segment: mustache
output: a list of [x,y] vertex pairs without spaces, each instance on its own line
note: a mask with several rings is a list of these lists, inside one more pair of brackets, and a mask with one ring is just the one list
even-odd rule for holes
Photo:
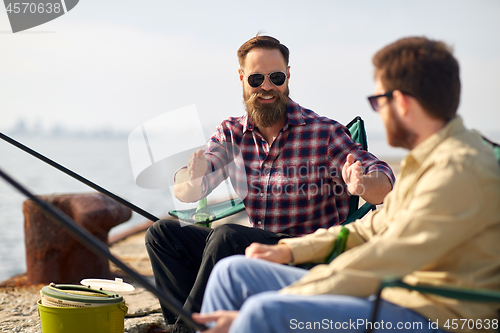
[[276,97],[280,98],[283,94],[282,94],[279,92],[272,90],[268,91],[261,91],[250,94],[250,95],[247,101],[249,103],[254,103],[256,102],[258,98],[269,97]]
[[278,91],[272,90],[268,90],[270,91],[259,91],[249,95],[247,100],[245,102],[246,105],[255,105],[255,103],[260,103],[257,98],[270,97],[277,97],[278,100],[281,100],[282,103],[288,103],[288,96]]

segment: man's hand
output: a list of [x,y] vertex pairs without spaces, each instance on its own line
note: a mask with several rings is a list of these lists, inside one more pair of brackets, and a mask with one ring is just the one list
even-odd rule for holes
[[355,161],[353,154],[349,154],[343,167],[342,172],[342,176],[344,180],[348,187],[348,190],[351,195],[363,196],[366,190],[364,182],[365,175],[360,161]]
[[348,187],[348,192],[352,195],[356,195],[362,197],[367,202],[373,204],[378,204],[382,203],[385,197],[392,189],[392,185],[387,175],[381,172],[372,172],[366,175],[365,176],[364,171],[360,161],[355,162],[354,155],[349,154],[343,167],[342,174],[343,179]]
[[245,256],[250,258],[254,258],[261,259],[276,263],[283,264],[289,263],[293,261],[293,255],[291,250],[288,245],[285,244],[269,245],[257,243],[253,243],[245,249]]
[[201,186],[202,181],[202,177],[205,175],[208,168],[207,164],[207,160],[203,154],[203,150],[199,149],[193,153],[190,157],[187,167],[187,180],[192,181],[194,186]]
[[207,160],[203,154],[203,150],[199,149],[191,155],[186,168],[178,171],[175,177],[174,194],[176,198],[183,202],[195,202],[201,197],[201,186],[203,181],[203,177],[206,173],[208,168]]
[[228,332],[231,325],[234,320],[238,315],[238,311],[228,311],[221,310],[208,314],[193,313],[192,317],[194,321],[195,321],[201,324],[205,324],[211,322],[216,322],[216,326],[208,329],[203,333],[224,333]]

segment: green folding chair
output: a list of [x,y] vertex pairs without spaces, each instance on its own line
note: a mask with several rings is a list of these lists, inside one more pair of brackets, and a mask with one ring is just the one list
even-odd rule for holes
[[[500,303],[500,291],[495,290],[463,288],[453,287],[422,285],[415,286],[404,283],[401,277],[388,277],[382,281],[382,282],[377,293],[377,297],[375,301],[371,319],[372,323],[376,322],[377,317],[380,304],[382,289],[389,287],[393,287],[402,288],[427,294],[432,294],[453,299],[471,302],[489,302]],[[496,158],[500,165],[500,146],[484,137],[483,136],[484,143],[492,147]],[[365,332],[370,332],[373,330],[370,329]]]
[[[349,123],[346,126],[350,133],[352,140],[361,145],[363,150],[368,151],[368,148],[366,132],[364,122],[360,116],[357,116]],[[350,205],[349,209],[348,216],[342,225],[348,224],[366,215],[369,211],[377,209],[375,205],[368,203],[366,203],[359,208],[359,196],[350,196]]]
[[[242,200],[238,198],[210,205],[207,205],[206,197],[198,202],[198,208],[183,210],[175,210],[169,211],[169,215],[182,220],[210,227],[212,222],[235,214],[245,210]],[[361,145],[364,150],[368,149],[366,133],[363,120],[358,115],[346,126],[350,133],[353,140]],[[350,205],[348,217],[342,224],[348,224],[363,216],[371,210],[375,209],[375,206],[367,203],[358,208],[359,204],[359,196],[351,196],[350,201]]]

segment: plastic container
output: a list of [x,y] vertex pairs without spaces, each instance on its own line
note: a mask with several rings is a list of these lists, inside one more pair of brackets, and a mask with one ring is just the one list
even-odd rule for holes
[[41,320],[42,333],[124,333],[124,319],[127,309],[124,302],[115,304],[97,307],[83,307],[79,308],[73,307],[59,307],[45,306],[41,304],[39,299],[38,304],[39,315]]
[[[38,302],[38,309],[43,333],[124,333],[124,319],[128,309],[122,296],[115,292],[104,291],[102,288],[94,289],[89,285],[87,287],[75,285],[60,285],[52,284],[41,289],[40,293],[42,298]],[[103,280],[105,285],[120,283],[114,281]],[[91,285],[95,288],[96,282]]]

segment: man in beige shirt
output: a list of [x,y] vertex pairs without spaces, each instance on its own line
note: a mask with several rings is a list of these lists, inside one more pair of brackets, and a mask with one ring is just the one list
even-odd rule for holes
[[410,152],[402,162],[400,175],[392,192],[386,196],[383,208],[347,226],[350,231],[346,251],[328,265],[318,265],[309,271],[277,264],[290,263],[323,262],[330,252],[342,227],[321,228],[313,234],[299,238],[282,240],[275,246],[252,244],[246,251],[246,257],[231,257],[216,266],[209,281],[201,314],[193,317],[200,322],[216,321],[218,325],[209,332],[265,332],[326,331],[340,329],[363,332],[369,326],[382,329],[427,332],[451,331],[464,332],[480,330],[499,331],[498,312],[500,304],[463,302],[396,288],[384,289],[378,323],[368,323],[373,301],[369,296],[375,294],[383,277],[396,276],[413,285],[422,284],[500,290],[500,168],[490,147],[483,144],[480,135],[466,129],[456,111],[459,103],[460,85],[458,63],[444,43],[423,38],[405,38],[383,48],[373,58],[375,69],[375,95],[368,98],[374,110],[378,112],[386,128],[389,143],[393,146],[407,148]]

